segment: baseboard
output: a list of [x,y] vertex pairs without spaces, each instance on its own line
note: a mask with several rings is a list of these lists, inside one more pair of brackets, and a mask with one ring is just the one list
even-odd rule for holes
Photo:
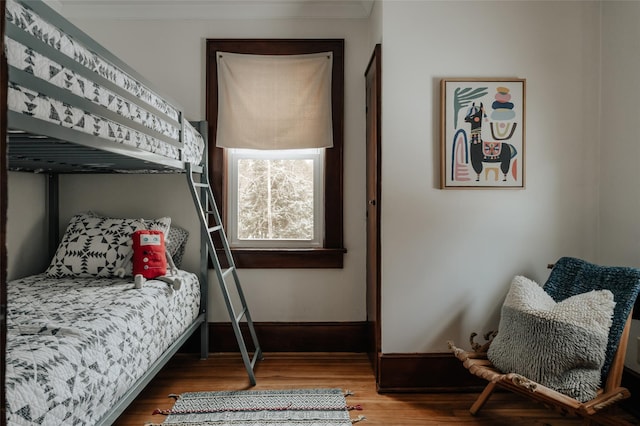
[[461,362],[450,353],[398,353],[394,354],[381,354],[379,361],[379,376],[378,391],[382,393],[393,392],[472,392],[480,391],[487,383],[470,374],[463,366]]
[[[367,352],[367,322],[254,322],[254,328],[263,352]],[[216,323],[209,323],[209,352],[239,352],[239,347],[231,323]],[[199,352],[199,341],[195,335],[183,348],[183,352]],[[249,351],[253,349],[247,325],[242,322],[241,330]]]
[[[471,374],[465,369],[460,361],[451,354],[443,353],[427,353],[401,354],[381,354],[379,361],[379,376],[378,393],[405,392],[425,393],[432,392],[479,392],[486,386],[487,382]],[[626,410],[640,419],[640,373],[625,367],[621,384],[631,392],[631,397],[620,403]]]

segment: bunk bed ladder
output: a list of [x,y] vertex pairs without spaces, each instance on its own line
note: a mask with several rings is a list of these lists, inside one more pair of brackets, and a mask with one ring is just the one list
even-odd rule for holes
[[[210,259],[213,264],[220,287],[229,315],[231,322],[251,385],[256,385],[254,369],[257,360],[261,360],[263,356],[257,337],[254,326],[240,282],[236,268],[209,181],[206,169],[200,173],[194,173],[191,164],[187,164],[187,173],[190,190],[198,211],[204,239],[206,239]],[[250,359],[240,325],[243,318],[245,318],[252,341],[254,349],[253,357]],[[241,306],[241,311],[237,311],[232,300],[227,281],[233,279],[233,288]],[[219,242],[223,249],[220,255],[225,262],[221,263],[215,242]],[[194,174],[199,176],[199,180],[194,179]]]

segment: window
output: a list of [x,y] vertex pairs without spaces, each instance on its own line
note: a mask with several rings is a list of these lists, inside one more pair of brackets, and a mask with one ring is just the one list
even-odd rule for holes
[[284,150],[268,150],[230,149],[228,153],[228,195],[227,203],[228,209],[226,230],[232,247],[264,247],[311,248],[322,247],[324,225],[323,198],[324,149]]
[[[240,268],[342,268],[344,255],[342,213],[343,134],[344,40],[267,40],[209,39],[207,43],[207,117],[209,124],[209,171],[215,197],[222,214],[236,264]],[[216,56],[222,52],[258,55],[299,55],[331,52],[333,57],[331,77],[331,116],[333,147],[307,150],[276,150],[270,151],[221,148],[215,146],[218,121],[218,102],[219,98]],[[291,170],[286,179],[280,174],[285,170]],[[287,185],[296,191],[287,190]]]

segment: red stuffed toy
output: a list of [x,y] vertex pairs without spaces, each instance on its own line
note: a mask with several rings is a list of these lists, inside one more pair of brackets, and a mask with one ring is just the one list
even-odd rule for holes
[[[177,269],[165,247],[164,234],[162,231],[154,230],[137,230],[132,235],[132,250],[131,265],[134,278],[135,288],[142,288],[147,279],[156,279],[167,283],[175,290],[179,290],[182,284],[182,279],[177,276]],[[122,277],[126,275],[128,265],[126,263],[116,270],[116,275]],[[169,268],[173,275],[166,275]]]
[[133,233],[133,276],[140,274],[147,279],[152,279],[166,274],[167,270],[167,261],[165,253],[164,232],[156,230],[138,230]]

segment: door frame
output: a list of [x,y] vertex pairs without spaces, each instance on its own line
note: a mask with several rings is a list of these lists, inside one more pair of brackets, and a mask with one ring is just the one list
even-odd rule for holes
[[366,294],[368,338],[368,354],[373,366],[377,385],[379,384],[379,367],[381,352],[381,245],[380,237],[381,197],[381,44],[376,44],[365,73],[366,87],[366,204],[367,219],[366,266]]

